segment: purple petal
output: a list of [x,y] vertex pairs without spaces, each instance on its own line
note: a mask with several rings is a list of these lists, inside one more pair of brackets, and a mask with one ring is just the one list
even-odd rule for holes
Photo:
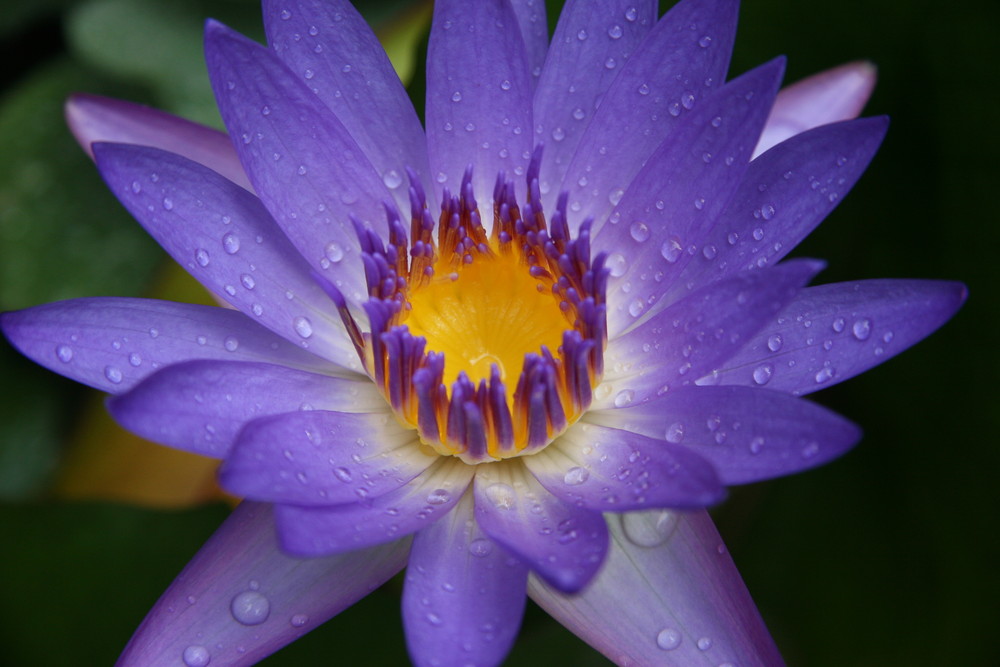
[[725,362],[786,306],[822,265],[812,260],[795,260],[765,271],[746,271],[711,284],[666,308],[624,335],[609,341],[605,356],[605,376],[596,390],[592,409],[620,407],[645,401],[674,387],[692,383]]
[[202,360],[171,365],[151,375],[128,392],[108,401],[108,410],[122,426],[148,439],[176,448],[218,458],[226,457],[239,430],[250,420],[280,413],[314,409],[358,412],[387,411],[386,404],[368,380],[359,376],[353,379],[310,373],[270,364],[228,361]]
[[426,114],[427,136],[432,173],[436,181],[457,193],[466,165],[473,165],[472,182],[475,196],[484,201],[490,197],[499,171],[504,170],[523,195],[522,176],[531,156],[531,101],[532,87],[525,48],[516,16],[507,2],[469,3],[464,0],[438,0],[434,6],[434,16],[428,45]]
[[859,115],[874,88],[876,80],[876,68],[872,63],[862,61],[846,64],[811,76],[782,89],[778,95],[754,153],[754,157],[792,136],[821,125],[855,118]]
[[592,579],[600,567],[607,549],[607,530],[603,516],[597,512],[567,504],[547,492],[518,461],[504,464],[478,466],[474,487],[476,520],[487,535],[514,554],[553,586],[566,593],[578,592]]
[[552,202],[559,193],[558,189],[591,117],[614,79],[656,22],[658,4],[652,0],[614,0],[597,4],[588,0],[568,0],[559,18],[534,98],[535,141],[545,145],[545,158],[541,164],[540,184]]
[[207,23],[205,38],[206,60],[219,108],[251,182],[268,210],[308,262],[340,290],[346,298],[355,304],[367,296],[360,255],[360,247],[348,216],[352,215],[383,233],[386,229],[386,214],[382,206],[393,199],[378,173],[342,124],[301,79],[294,75],[271,51],[215,22]]
[[447,514],[462,496],[472,479],[475,469],[453,457],[441,457],[429,469],[408,484],[395,491],[363,501],[327,507],[307,507],[291,505],[277,505],[275,510],[279,537],[283,546],[288,552],[303,555],[319,555],[344,552],[392,541],[423,529]]
[[527,567],[483,534],[473,518],[471,497],[467,496],[448,516],[417,533],[414,538],[405,580],[402,603],[404,624],[409,651],[416,667],[463,667],[467,665],[499,665],[506,656],[518,633],[526,602]]
[[663,430],[651,437],[614,427],[608,427],[589,422],[576,424],[542,452],[526,459],[525,465],[545,488],[565,503],[600,511],[624,511],[638,509],[669,507],[687,509],[700,508],[721,502],[726,492],[716,472],[706,459],[687,448],[663,441]]
[[118,666],[154,667],[180,665],[251,665],[300,637],[364,597],[399,571],[407,561],[408,539],[369,549],[325,558],[302,559],[287,556],[278,549],[270,506],[245,501],[234,511],[163,594],[137,630],[119,660]]
[[206,168],[177,155],[155,149],[130,145],[98,144],[94,148],[98,165],[111,190],[164,249],[196,279],[241,311],[283,337],[346,368],[361,371],[361,364],[331,297],[314,281],[308,266],[256,197]]
[[[263,13],[268,43],[283,62],[304,81],[341,122],[392,192],[397,208],[407,212],[410,206],[406,178],[407,166],[420,174],[425,185],[430,182],[424,133],[412,104],[375,34],[350,3],[343,0],[264,0]],[[431,202],[435,201],[434,192],[430,191]]]
[[766,385],[768,389],[803,394],[822,389],[859,374],[901,352],[930,334],[954,315],[967,296],[967,288],[960,283],[916,280],[871,280],[858,282],[830,284],[806,288],[770,324],[766,326],[733,357],[698,383],[755,386]]
[[688,264],[669,294],[679,294],[735,272],[772,265],[786,255],[820,223],[841,201],[864,171],[877,150],[888,127],[888,118],[879,117],[823,126],[795,136],[753,161],[726,211],[722,214],[698,253]]
[[379,413],[357,414],[319,410],[276,415],[249,422],[239,435],[219,474],[221,484],[233,494],[251,499],[303,505],[329,505],[355,502],[394,491],[425,471],[438,457],[421,450],[415,430],[398,425],[384,403]]
[[779,667],[784,663],[707,512],[682,513],[654,511],[615,516],[608,520],[613,542],[605,565],[591,586],[576,596],[565,596],[534,577],[529,578],[529,596],[553,617],[617,664],[654,665],[665,667],[714,667],[725,664]]
[[595,233],[593,243],[595,251],[608,251],[611,274],[608,286],[608,302],[620,305],[608,313],[609,335],[613,337],[643,314],[658,311],[664,304],[658,300],[691,258],[690,249],[698,247],[718,216],[724,211],[745,173],[751,151],[777,88],[784,62],[779,59],[745,74],[715,92],[686,115],[652,156],[628,189],[606,224]]
[[548,48],[549,36],[545,4],[544,0],[511,0],[511,5],[517,18],[526,51],[529,70],[533,87],[537,84],[545,62]]
[[724,83],[736,29],[738,3],[722,0],[688,0],[674,5],[637,49],[607,91],[593,117],[568,168],[562,188],[569,192],[569,205],[581,220],[592,215],[598,229],[650,156],[692,107]]
[[589,411],[586,417],[587,421],[683,445],[711,463],[724,485],[741,484],[790,474],[818,466],[840,456],[858,442],[862,434],[857,426],[823,407],[779,392],[743,387],[691,387],[679,388],[642,404],[616,410]]
[[165,112],[129,102],[93,95],[76,93],[67,100],[65,111],[67,122],[77,140],[88,154],[93,158],[92,143],[107,142],[143,145],[168,150],[204,165],[245,189],[252,189],[228,136],[222,132],[172,115]]
[[24,310],[0,314],[0,326],[12,344],[28,357],[51,370],[100,390],[115,394],[126,391],[155,370],[171,364],[196,359],[208,359],[275,363],[300,369],[333,370],[327,362],[295,346],[254,323],[238,312],[222,308],[142,299],[94,297],[46,304]]

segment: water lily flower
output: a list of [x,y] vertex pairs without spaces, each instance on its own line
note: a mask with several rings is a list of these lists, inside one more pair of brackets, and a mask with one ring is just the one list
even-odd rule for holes
[[3,314],[2,330],[23,353],[58,372],[112,394],[108,409],[125,428],[166,445],[222,459],[220,481],[243,502],[156,604],[125,650],[120,664],[248,664],[324,622],[407,566],[402,603],[407,645],[415,665],[496,665],[504,659],[518,631],[527,596],[620,665],[777,665],[782,660],[704,508],[724,499],[725,487],[797,472],[838,457],[860,439],[857,426],[800,396],[861,373],[927,336],[957,311],[966,293],[958,283],[882,279],[807,287],[823,263],[805,259],[781,260],[837,205],[868,165],[888,126],[885,118],[855,119],[875,80],[869,64],[850,64],[779,91],[783,59],[726,80],[737,16],[736,0],[682,0],[658,20],[655,0],[568,1],[549,44],[543,3],[530,0],[437,0],[429,39],[425,129],[370,28],[345,0],[263,0],[268,49],[211,20],[205,31],[206,62],[228,136],[148,108],[81,95],[68,103],[69,123],[115,195],[172,256],[230,308],[119,298],[84,298]]

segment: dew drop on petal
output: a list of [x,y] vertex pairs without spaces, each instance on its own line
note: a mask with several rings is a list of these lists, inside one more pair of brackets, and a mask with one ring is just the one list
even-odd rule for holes
[[620,25],[616,24],[608,28],[608,36],[612,39],[618,39],[622,37],[623,31]]
[[228,336],[224,341],[224,347],[227,351],[231,352],[235,352],[239,347],[239,343],[238,339],[232,336]]
[[677,262],[683,251],[683,247],[680,239],[676,236],[672,235],[661,244],[660,252],[664,259],[671,263]]
[[635,393],[632,389],[626,389],[619,392],[614,399],[614,405],[619,408],[627,406],[634,400]]
[[104,375],[108,381],[114,384],[120,384],[123,379],[122,371],[117,366],[105,366]]
[[308,338],[312,336],[313,332],[312,325],[309,319],[302,316],[300,316],[293,319],[293,327],[297,334],[303,338]]
[[619,515],[623,532],[626,538],[635,545],[646,548],[652,548],[662,545],[673,535],[677,528],[679,518],[677,514],[667,510],[656,509],[642,512],[629,512]]
[[211,658],[210,653],[206,647],[199,645],[192,645],[185,648],[182,655],[183,662],[186,667],[205,667],[210,664]]
[[235,620],[244,625],[258,625],[267,620],[270,612],[270,604],[268,599],[258,591],[250,590],[237,594],[231,601],[230,610]]
[[56,354],[60,361],[66,363],[70,362],[73,358],[74,354],[72,348],[66,345],[59,345],[56,350]]
[[304,614],[294,614],[290,620],[290,624],[294,627],[301,627],[305,625],[308,621],[308,615]]
[[343,259],[344,255],[343,249],[337,242],[330,242],[325,246],[324,251],[325,256],[330,262],[337,263]]
[[871,334],[871,320],[867,318],[863,318],[854,322],[852,328],[852,332],[855,338],[860,341],[867,340]]
[[713,643],[711,639],[707,637],[702,637],[697,640],[697,646],[699,650],[703,651],[707,651],[712,647]]
[[672,628],[665,628],[657,634],[656,639],[657,646],[661,649],[667,651],[676,649],[681,643],[681,636],[679,632]]
[[565,473],[563,480],[565,484],[572,486],[580,485],[588,480],[589,476],[589,471],[584,468],[578,466],[574,466]]
[[209,264],[210,260],[209,254],[204,248],[200,248],[196,250],[195,257],[197,264],[202,267],[205,267]]
[[650,232],[646,224],[640,221],[635,221],[630,227],[630,234],[633,239],[638,242],[644,242],[649,238]]
[[470,541],[468,548],[469,552],[474,556],[482,558],[488,556],[493,550],[493,543],[489,540],[485,538],[478,538]]
[[426,499],[427,503],[431,505],[443,505],[451,500],[451,495],[446,489],[436,489],[429,493]]
[[767,343],[768,349],[772,352],[777,352],[781,349],[783,342],[782,336],[779,334],[772,334],[768,339]]
[[508,510],[514,506],[515,502],[515,491],[510,485],[503,483],[494,483],[487,487],[484,492],[486,497],[497,509]]
[[772,365],[768,364],[762,364],[754,369],[752,376],[755,383],[761,386],[767,384],[773,376],[774,369]]
[[675,422],[668,426],[665,432],[665,438],[668,442],[676,444],[681,442],[684,436],[684,425],[678,422]]

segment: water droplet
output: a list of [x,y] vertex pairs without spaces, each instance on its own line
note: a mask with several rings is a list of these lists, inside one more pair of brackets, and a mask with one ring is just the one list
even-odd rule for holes
[[783,340],[781,334],[772,334],[768,339],[767,343],[768,349],[772,352],[778,352],[781,348],[783,344]]
[[761,217],[765,220],[770,220],[774,217],[775,213],[775,209],[773,205],[770,204],[766,204],[761,207],[760,211]]
[[709,244],[702,249],[702,253],[705,259],[710,260],[714,259],[717,255],[717,246]]
[[610,70],[615,68],[617,64],[615,59],[612,57],[608,57],[604,64],[605,68]]
[[231,601],[230,609],[233,616],[238,622],[244,625],[257,625],[267,620],[270,612],[270,604],[268,599],[258,591],[250,590],[237,594]]
[[827,382],[834,377],[834,370],[829,367],[824,367],[817,372],[814,377],[816,383],[819,384]]
[[136,367],[140,366],[142,363],[142,358],[140,354],[136,352],[132,352],[129,356],[129,362],[131,366]]
[[839,317],[833,321],[832,326],[833,331],[840,333],[844,331],[846,325],[845,318]]
[[650,89],[648,85],[644,83],[643,82],[638,89],[639,94],[644,96],[649,94],[650,93]]
[[554,141],[562,141],[566,135],[564,129],[561,127],[557,127],[552,131],[551,135]]
[[621,277],[626,271],[627,263],[623,255],[619,253],[615,253],[608,257],[607,264],[606,264],[612,277]]
[[173,209],[174,205],[172,199],[165,197],[162,201],[162,205],[165,210],[169,211]]
[[195,257],[197,264],[202,267],[206,267],[210,261],[209,253],[204,249],[200,248],[196,250]]
[[206,647],[199,645],[192,645],[185,648],[182,655],[183,662],[188,667],[206,667],[211,662],[211,657],[209,652]]
[[294,627],[302,627],[308,622],[309,618],[306,614],[294,614],[290,620],[290,624]]
[[563,480],[565,484],[572,486],[580,485],[588,480],[589,476],[589,471],[584,468],[578,466],[574,466],[565,473]]
[[104,368],[104,375],[108,381],[114,384],[122,383],[123,377],[122,371],[117,367],[108,365]]
[[684,425],[678,422],[675,422],[666,428],[665,438],[668,442],[676,444],[680,443],[684,436]]
[[681,636],[679,632],[672,628],[665,628],[657,634],[656,641],[658,648],[665,650],[674,650],[681,644]]
[[56,354],[60,361],[66,363],[70,362],[73,358],[74,354],[72,348],[66,345],[59,345],[56,350]]
[[699,650],[703,651],[707,651],[712,647],[713,643],[711,639],[707,637],[702,637],[697,640],[697,646]]
[[621,526],[626,538],[637,546],[651,548],[664,544],[671,536],[678,527],[678,515],[670,511],[658,509],[641,512],[629,512],[620,515]]
[[769,364],[763,364],[754,369],[752,374],[754,382],[758,385],[764,385],[769,382],[773,375],[773,366]]
[[808,459],[812,458],[818,454],[820,448],[818,443],[814,442],[810,442],[803,448],[801,454],[803,458]]
[[493,543],[489,540],[485,538],[478,538],[471,541],[468,548],[469,552],[474,556],[479,557],[487,557],[493,550]]
[[574,119],[579,120],[583,120],[585,117],[585,111],[581,108],[577,107],[572,113]]
[[661,244],[661,254],[668,262],[673,263],[677,262],[683,251],[683,247],[680,239],[676,236],[672,235]]
[[626,389],[619,392],[614,399],[614,405],[619,408],[627,406],[633,401],[635,393],[632,389]]
[[626,9],[625,14],[626,21],[633,22],[637,20],[637,9],[633,6]]
[[510,81],[506,79],[505,79],[501,82],[500,86],[502,90],[507,91],[511,89],[512,85]]
[[340,262],[344,256],[344,252],[341,246],[335,242],[329,242],[324,249],[324,254],[329,261],[335,263]]
[[343,467],[338,467],[333,470],[335,476],[341,481],[345,483],[349,483],[352,479],[352,475],[348,469]]
[[246,289],[251,290],[255,288],[256,284],[255,279],[249,274],[243,273],[240,278],[241,283]]
[[297,334],[303,338],[308,338],[312,336],[313,332],[312,326],[310,320],[302,315],[293,319],[293,327]]
[[222,240],[223,246],[227,254],[235,254],[240,249],[240,241],[236,235],[229,233],[224,236]]
[[429,505],[441,505],[445,504],[451,500],[451,495],[446,489],[437,489],[429,493],[426,500]]
[[750,454],[757,455],[762,451],[765,441],[764,437],[757,436],[752,439],[749,445]]
[[236,351],[239,346],[239,342],[237,338],[231,336],[224,339],[224,347],[227,351],[232,352]]
[[860,341],[867,340],[871,334],[871,320],[867,318],[863,318],[854,322],[852,328],[852,332],[855,338]]
[[681,96],[680,101],[681,105],[686,109],[689,110],[693,108],[695,102],[695,98],[694,93],[686,92]]
[[503,483],[494,483],[487,487],[484,492],[486,497],[497,509],[508,510],[514,506],[516,500],[515,491],[510,485]]
[[638,242],[643,242],[649,239],[650,233],[649,229],[646,224],[640,221],[635,221],[630,227],[630,234],[633,239]]

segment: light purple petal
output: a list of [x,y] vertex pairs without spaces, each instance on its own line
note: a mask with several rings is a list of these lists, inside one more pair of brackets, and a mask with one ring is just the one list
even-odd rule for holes
[[[522,176],[532,154],[531,105],[532,86],[525,47],[517,18],[508,2],[469,3],[464,0],[438,0],[434,6],[434,16],[428,45],[426,115],[427,137],[432,174],[436,182],[457,194],[466,165],[473,165],[472,183],[475,195],[481,204],[490,200],[499,170],[504,170],[508,179],[514,179],[519,195],[524,195]],[[485,222],[488,228],[491,216]]]
[[367,595],[399,571],[405,563],[410,542],[406,539],[365,550],[324,558],[301,559],[286,555],[278,548],[270,506],[245,501],[234,511],[163,594],[137,630],[119,660],[119,667],[164,667],[178,665],[251,665],[294,641]]
[[545,0],[511,0],[511,5],[517,17],[526,51],[529,70],[533,87],[537,84],[545,62],[548,48],[549,38]]
[[748,483],[799,472],[825,463],[841,455],[858,442],[862,434],[857,426],[821,406],[778,392],[746,387],[707,387],[689,386],[670,391],[643,404],[616,410],[589,411],[586,416],[587,421],[636,433],[685,446],[712,464],[722,483],[727,485]]
[[872,63],[863,61],[850,63],[818,73],[780,90],[754,153],[755,157],[788,138],[812,128],[829,123],[852,119],[858,116],[873,91],[876,80],[876,68]]
[[310,269],[256,197],[204,167],[179,156],[153,148],[111,144],[96,144],[94,148],[99,169],[114,194],[170,255],[204,285],[250,317],[290,341],[346,368],[361,372],[361,364],[334,303],[312,277]]
[[664,305],[659,299],[691,258],[691,248],[698,248],[717,218],[725,209],[745,173],[753,144],[776,92],[784,62],[779,59],[749,72],[718,90],[688,113],[652,156],[629,187],[606,224],[595,233],[593,241],[594,250],[612,253],[609,259],[611,274],[608,285],[608,303],[619,304],[608,312],[609,336],[615,336],[641,316],[658,310]]
[[353,215],[383,234],[387,228],[383,204],[393,200],[380,175],[341,123],[300,78],[294,75],[271,51],[217,23],[208,22],[205,37],[206,60],[219,108],[251,182],[267,209],[308,262],[338,288],[355,305],[367,295],[357,239],[349,217]]
[[590,421],[585,417],[587,421],[576,424],[539,454],[526,459],[525,465],[546,489],[566,503],[599,511],[624,511],[638,509],[671,507],[685,509],[700,508],[719,503],[725,496],[725,490],[716,472],[706,459],[689,449],[664,441],[663,430],[651,437],[614,427],[607,427]]
[[568,0],[559,18],[534,98],[534,123],[535,141],[545,145],[545,158],[541,164],[540,183],[543,191],[548,193],[546,205],[550,206],[558,194],[558,190],[588,122],[614,79],[656,22],[658,4],[652,0],[614,0],[597,4],[589,0]]
[[569,192],[569,206],[580,220],[592,216],[597,231],[647,160],[688,111],[724,83],[736,29],[738,3],[727,0],[688,0],[678,3],[661,19],[627,62],[604,96],[599,108],[592,115],[588,109],[586,130],[567,170],[562,188]]
[[329,505],[356,502],[386,494],[397,489],[425,471],[437,459],[437,455],[421,450],[415,430],[399,425],[384,403],[380,412],[364,414],[320,410],[276,415],[251,421],[243,429],[218,474],[224,488],[238,496],[259,500],[304,505]]
[[251,186],[228,136],[216,130],[155,109],[129,102],[87,94],[76,93],[67,100],[65,111],[67,123],[77,140],[88,154],[93,158],[92,143],[99,142],[134,144],[155,147],[173,152],[204,165],[235,183],[249,190]]
[[674,296],[738,271],[772,265],[786,255],[818,225],[840,202],[865,170],[877,150],[888,127],[888,118],[878,117],[828,125],[796,135],[753,161],[729,205],[668,294]]
[[171,365],[151,375],[128,392],[108,401],[108,410],[122,426],[148,439],[176,448],[218,458],[226,457],[239,430],[250,420],[269,415],[312,409],[357,412],[386,411],[385,402],[366,378],[358,376],[354,379],[305,372],[271,364],[209,360],[198,360]]
[[518,461],[502,464],[478,466],[474,487],[476,520],[487,535],[514,554],[553,586],[566,593],[578,592],[592,579],[601,565],[608,545],[607,530],[603,516],[597,512],[564,503],[544,489]]
[[901,352],[930,334],[953,316],[966,298],[967,290],[961,283],[915,280],[870,280],[857,282],[828,284],[807,288],[737,354],[698,384],[733,384],[749,386],[765,386],[770,389],[798,394],[806,394],[832,385],[861,373]]
[[319,555],[344,552],[392,541],[423,529],[447,514],[462,496],[472,479],[475,469],[454,457],[441,457],[426,472],[396,491],[363,501],[327,507],[309,507],[289,505],[277,505],[275,510],[279,537],[284,548],[291,553],[303,555]]
[[557,620],[617,664],[668,667],[715,667],[728,664],[744,667],[780,667],[784,663],[707,512],[682,513],[653,511],[627,514],[608,518],[613,543],[603,568],[591,586],[576,596],[565,596],[534,577],[529,578],[529,596]]
[[473,518],[471,495],[466,494],[461,503],[447,516],[414,535],[404,586],[402,604],[407,643],[412,660],[417,667],[464,667],[468,665],[499,665],[506,656],[518,633],[526,601],[527,567],[483,534]]
[[[372,164],[392,193],[398,210],[407,212],[410,206],[406,178],[406,167],[410,168],[420,175],[425,186],[430,183],[425,137],[417,115],[393,67],[372,30],[350,3],[343,0],[264,0],[263,13],[268,43],[278,55],[334,113]],[[427,192],[432,202],[437,200],[432,190]]]
[[0,326],[7,337],[23,354],[51,370],[100,390],[115,394],[126,391],[155,370],[171,364],[196,359],[268,362],[308,370],[332,371],[336,368],[254,323],[238,312],[223,308],[134,298],[93,297],[46,304],[23,310],[0,314]]
[[643,402],[668,390],[694,382],[727,360],[780,312],[823,265],[813,260],[794,260],[765,271],[746,271],[711,284],[666,308],[624,335],[609,341],[605,355],[605,376],[595,390],[592,409],[617,408]]

